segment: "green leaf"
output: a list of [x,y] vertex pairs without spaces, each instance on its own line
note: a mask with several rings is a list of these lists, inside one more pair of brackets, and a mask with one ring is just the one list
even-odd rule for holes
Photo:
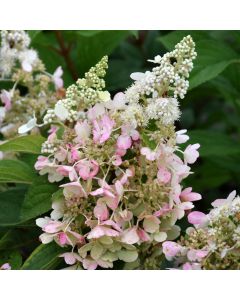
[[204,40],[198,41],[196,45],[196,49],[198,56],[194,63],[194,68],[190,76],[190,89],[194,88],[201,84],[214,78],[222,72],[231,64],[240,62],[239,58],[237,53],[222,41],[210,40]]
[[184,37],[190,34],[195,42],[202,39],[206,39],[208,36],[209,35],[207,31],[189,30],[176,30],[178,31],[173,31],[163,36],[158,39],[168,50],[173,50],[175,45],[180,42],[183,38]]
[[21,219],[24,220],[28,220],[32,218],[34,218],[50,210],[52,201],[51,202],[52,194],[58,190],[58,185],[51,183],[48,182],[47,178],[46,178],[42,176],[37,178],[29,188],[25,196],[24,200],[22,204],[21,213]]
[[236,154],[240,154],[240,144],[235,142],[234,140],[227,135],[220,133],[212,131],[202,130],[193,130],[188,132],[188,133],[190,137],[190,142],[191,144],[198,143],[201,145],[200,149],[200,157],[211,157],[209,156],[219,157],[230,156]]
[[43,244],[37,247],[28,258],[24,263],[21,269],[24,270],[45,270],[53,268],[60,260],[59,255],[60,254],[66,251],[66,249],[64,249],[57,245],[57,244],[53,242],[48,244]]
[[77,35],[87,37],[91,37],[96,35],[97,34],[102,32],[104,30],[76,30],[78,31],[74,31]]
[[190,85],[189,90],[193,89],[201,84],[210,80],[217,76],[227,68],[231,64],[240,62],[240,57],[229,45],[225,43],[223,39],[219,40],[214,34],[214,32],[200,31],[174,31],[169,34],[164,36],[159,39],[162,44],[169,50],[172,50],[174,47],[184,36],[191,35],[196,44],[197,59],[194,62],[194,67],[190,75]]
[[0,226],[11,226],[25,222],[42,214],[50,210],[52,201],[51,200],[52,195],[58,188],[58,186],[52,183],[49,183],[45,177],[40,177],[35,179],[32,184],[27,191],[27,193],[25,189],[14,188],[4,192],[0,193]]
[[41,31],[42,30],[28,30],[28,33],[31,39],[31,42],[35,41],[34,40],[38,35]]
[[133,34],[133,32],[124,30],[107,30],[105,31],[100,31],[93,35],[84,36],[80,33],[77,38],[76,52],[75,53],[77,66],[81,76],[103,57],[105,55],[111,54],[115,47],[123,40],[128,36]]
[[22,264],[22,257],[20,253],[16,250],[12,250],[12,251],[7,250],[5,251],[1,251],[0,254],[0,265],[4,264],[5,263],[9,263],[11,267],[12,270],[19,270]]
[[12,226],[22,222],[20,217],[22,203],[23,201],[26,190],[21,188],[13,188],[4,192],[0,193],[0,226]]
[[0,144],[0,151],[7,152],[21,152],[39,154],[41,153],[41,148],[42,144],[46,139],[43,137],[39,135],[29,135],[25,136],[20,136],[16,138],[7,141],[2,144]]
[[18,160],[0,160],[0,183],[6,182],[11,183],[20,183],[31,184],[36,176],[36,174],[33,169],[32,169],[25,163]]
[[40,230],[37,228],[29,227],[31,228],[21,228],[11,229],[7,231],[3,237],[1,237],[0,242],[0,250],[4,250],[15,249],[22,247],[28,247],[28,248],[38,240],[38,238]]

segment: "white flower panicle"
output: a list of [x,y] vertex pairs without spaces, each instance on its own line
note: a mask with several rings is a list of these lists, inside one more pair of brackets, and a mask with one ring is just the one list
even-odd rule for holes
[[129,105],[133,105],[139,104],[143,107],[142,116],[140,110],[139,111],[140,119],[144,119],[146,125],[150,119],[158,120],[164,124],[172,124],[179,118],[180,114],[178,107],[179,106],[177,98],[183,99],[189,86],[189,83],[187,79],[193,67],[193,60],[196,58],[195,45],[191,37],[187,35],[181,42],[176,45],[174,50],[165,54],[164,57],[156,56],[155,59],[150,61],[160,65],[153,68],[152,71],[148,71],[144,73],[139,73],[139,72],[131,74],[131,78],[136,81],[125,93],[126,101]]
[[[0,62],[0,80],[12,81],[12,87],[10,91],[4,90],[0,90],[0,132],[6,138],[14,137],[16,133],[25,134],[33,130],[38,131],[35,127],[39,127],[36,121],[44,116],[46,108],[53,108],[59,98],[65,94],[62,77],[63,73],[61,66],[58,67],[53,74],[47,72],[44,64],[40,59],[36,50],[29,47],[31,40],[27,32],[20,30],[13,31],[9,30],[1,31]],[[75,113],[68,112],[68,119],[72,120]],[[55,117],[54,108],[52,114],[49,113],[45,118]],[[23,93],[19,91],[19,86],[24,86],[25,90]]]
[[31,72],[34,67],[36,67],[39,63],[38,55],[36,51],[28,48],[30,44],[30,36],[24,31],[21,30],[17,31],[1,31],[1,39],[2,39],[0,51],[0,72],[2,77],[6,76],[10,76],[13,71],[13,69],[18,61],[21,65],[23,70],[27,72]]
[[4,30],[2,32],[1,30],[2,47],[7,47],[11,49],[23,50],[27,48],[30,44],[30,38],[26,32],[22,30],[16,30],[12,31]]

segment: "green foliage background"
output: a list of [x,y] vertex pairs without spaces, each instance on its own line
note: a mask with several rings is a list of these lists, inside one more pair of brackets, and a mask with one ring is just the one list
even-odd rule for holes
[[[240,190],[240,60],[240,31],[103,31],[99,30],[91,31],[82,30],[72,31],[28,31],[32,39],[32,47],[38,50],[40,57],[47,67],[48,72],[53,72],[60,64],[64,70],[64,77],[65,88],[80,77],[105,54],[109,55],[109,68],[106,80],[108,90],[113,94],[123,90],[131,84],[130,73],[137,71],[144,71],[153,66],[146,61],[158,54],[162,55],[169,50],[186,35],[191,34],[195,42],[198,55],[194,65],[194,69],[190,77],[190,89],[185,99],[181,101],[182,118],[177,125],[178,129],[187,128],[191,137],[190,143],[197,142],[201,144],[199,161],[193,166],[194,174],[184,181],[186,186],[192,186],[194,191],[202,193],[203,200],[196,204],[197,209],[207,212],[212,201],[217,198],[223,198],[234,189]],[[35,225],[34,218],[48,211],[51,206],[51,196],[58,188],[54,185],[49,185],[45,178],[38,178],[32,167],[42,141],[40,137],[34,140],[25,137],[19,140],[0,146],[0,151],[14,150],[19,152],[19,161],[13,163],[11,160],[0,161],[0,183],[8,184],[9,190],[0,193],[0,264],[9,261],[14,269],[39,269],[60,268],[61,264],[57,256],[62,250],[54,244],[46,245],[40,245],[38,238],[40,231]],[[1,84],[0,88],[7,87]]]

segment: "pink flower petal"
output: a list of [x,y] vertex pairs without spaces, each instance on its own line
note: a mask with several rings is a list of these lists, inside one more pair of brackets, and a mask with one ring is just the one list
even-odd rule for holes
[[193,211],[195,212],[191,212],[188,216],[188,222],[191,224],[196,225],[200,225],[204,224],[207,220],[207,215],[204,214],[204,213],[197,211]]
[[124,135],[120,135],[117,140],[117,147],[120,149],[126,150],[130,148],[132,144],[132,141],[130,136]]

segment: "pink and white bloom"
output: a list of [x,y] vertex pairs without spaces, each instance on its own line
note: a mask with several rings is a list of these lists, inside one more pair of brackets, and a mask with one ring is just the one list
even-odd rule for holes
[[186,262],[188,263],[183,264],[182,269],[185,270],[201,270],[201,265],[198,263],[192,263]]
[[38,56],[36,51],[32,49],[27,49],[19,53],[19,60],[21,61],[22,69],[26,72],[32,72],[33,68],[36,63],[38,59]]
[[0,266],[0,270],[11,270],[11,267],[9,263],[4,263],[4,264]]
[[217,199],[211,203],[213,207],[221,207],[223,205],[229,205],[233,200],[236,196],[236,192],[235,190],[231,192],[226,199]]
[[68,151],[61,146],[60,145],[58,152],[55,153],[55,157],[59,162],[63,162],[67,157],[68,153]]
[[137,227],[131,227],[133,228],[126,229],[121,235],[121,241],[124,243],[132,245],[138,243],[140,239],[138,232]]
[[180,130],[176,132],[176,142],[177,144],[181,144],[187,142],[189,140],[189,136],[185,134],[187,131],[186,129],[182,129],[184,130]]
[[101,119],[93,121],[93,139],[94,143],[98,143],[101,144],[108,140],[111,134],[113,128],[115,124],[116,123],[112,120],[110,118],[108,115],[104,115]]
[[134,176],[134,168],[132,167],[130,168],[129,168],[125,171],[124,175],[120,178],[120,181],[122,185],[126,184],[128,182],[128,178],[130,178]]
[[200,262],[201,260],[207,256],[209,251],[205,250],[200,250],[190,249],[187,253],[187,258],[191,261],[196,261]]
[[157,177],[160,183],[166,184],[170,181],[171,177],[171,172],[168,171],[167,168],[163,167],[159,167],[157,175]]
[[69,116],[69,112],[68,110],[62,101],[58,101],[55,105],[54,110],[55,115],[62,121],[63,121],[67,120]]
[[75,167],[80,176],[83,180],[87,180],[96,176],[99,170],[99,166],[97,162],[94,160],[80,160],[76,165]]
[[109,101],[105,103],[105,107],[111,110],[121,110],[126,108],[126,98],[124,93],[120,92],[118,93],[114,96],[113,100],[109,100]]
[[160,221],[157,217],[153,215],[148,215],[150,216],[145,216],[143,223],[143,227],[145,231],[149,233],[153,233],[159,230],[159,227]]
[[208,219],[207,215],[199,211],[193,211],[195,212],[191,212],[188,216],[188,221],[190,224],[202,226],[202,225],[207,224],[205,223],[209,220]]
[[130,148],[131,148],[132,142],[132,140],[130,136],[126,135],[120,135],[117,140],[117,147],[120,149],[126,150]]
[[11,99],[11,92],[5,91],[7,90],[2,90],[0,97],[2,102],[4,105],[6,111],[10,110],[12,106]]
[[87,236],[88,239],[95,239],[99,238],[103,236],[116,237],[120,235],[121,229],[115,222],[108,220],[101,223],[101,224],[94,227]]
[[188,202],[197,201],[202,199],[202,196],[198,193],[192,192],[192,187],[187,187],[189,188],[186,188],[181,192],[180,197],[181,201]]
[[63,74],[63,71],[61,66],[59,66],[55,71],[53,75],[52,76],[53,81],[55,85],[56,90],[57,90],[63,87],[63,79],[61,78]]
[[107,220],[109,217],[109,213],[108,208],[106,202],[104,198],[100,198],[97,202],[97,204],[94,208],[94,215],[98,220],[103,221]]
[[180,203],[176,205],[175,206],[173,210],[172,217],[172,221],[173,219],[175,223],[176,220],[179,220],[183,218],[185,214],[185,211],[188,210],[192,209],[195,206],[191,203],[193,202],[183,202],[181,203]]
[[80,145],[84,145],[89,138],[91,133],[91,128],[86,119],[82,122],[77,122],[77,123],[74,128],[77,135],[77,136],[74,141],[80,144]]
[[87,116],[90,121],[93,121],[99,118],[105,114],[106,112],[106,110],[104,104],[100,103],[96,103],[98,104],[95,104],[92,108],[88,109]]
[[113,210],[115,210],[118,206],[119,202],[121,199],[124,192],[123,186],[121,182],[118,180],[117,180],[114,185],[109,185],[105,182],[103,182],[101,183],[102,187],[90,193],[93,196],[97,196],[99,195],[104,196],[104,200],[106,205]]
[[195,163],[195,162],[199,156],[199,152],[197,151],[200,147],[200,144],[195,144],[193,145],[188,145],[184,152],[184,159],[185,163],[191,164]]
[[172,211],[172,208],[170,208],[169,204],[166,203],[162,208],[154,213],[154,216],[159,217],[163,216],[167,214]]
[[170,258],[174,257],[179,254],[182,250],[182,247],[178,244],[176,242],[166,241],[162,244],[163,250],[163,252],[166,256],[166,258]]
[[72,252],[68,252],[64,253],[60,255],[59,256],[59,257],[63,257],[66,264],[70,265],[74,265],[75,263],[79,261],[80,262],[82,262],[82,258],[76,253]]
[[52,203],[52,209],[53,209],[50,216],[52,220],[58,220],[63,217],[64,213],[64,201],[62,200],[57,200]]
[[64,188],[63,193],[64,194],[66,198],[77,197],[83,197],[87,198],[87,194],[85,190],[83,188],[81,184],[77,181],[76,182],[72,182],[65,184],[59,186]]
[[44,232],[40,237],[41,242],[44,244],[50,243],[51,241],[55,240],[60,246],[69,245],[73,246],[77,244],[81,244],[84,243],[84,237],[79,234],[71,230],[71,229],[68,223],[62,222],[45,217],[46,218],[40,218],[36,220],[36,222],[37,226],[41,227]]
[[80,154],[77,148],[73,146],[70,147],[70,152],[68,156],[69,163],[70,162],[72,163],[78,161],[80,158]]
[[29,120],[26,124],[21,125],[18,129],[18,133],[20,134],[24,134],[30,131],[35,127],[37,126],[37,120],[34,116],[33,118]]
[[65,177],[69,177],[70,181],[75,181],[79,178],[78,177],[77,173],[74,167],[70,166],[65,166],[63,165],[59,167],[56,169],[56,173],[57,172],[63,176]]
[[141,154],[147,157],[145,158],[150,161],[152,161],[156,160],[157,156],[157,153],[156,152],[151,150],[151,149],[147,147],[143,147],[142,149],[141,147]]
[[48,131],[49,135],[47,139],[49,143],[54,143],[54,141],[55,141],[57,137],[56,133],[58,129],[57,127],[53,127]]
[[48,174],[48,178],[49,182],[56,182],[61,181],[64,177],[64,176],[57,172],[57,170],[58,166],[56,165],[47,158],[48,157],[43,156],[39,156],[37,161],[34,166],[36,170],[40,170],[39,174],[42,175]]
[[0,126],[1,124],[5,118],[6,114],[6,110],[5,107],[0,107]]

